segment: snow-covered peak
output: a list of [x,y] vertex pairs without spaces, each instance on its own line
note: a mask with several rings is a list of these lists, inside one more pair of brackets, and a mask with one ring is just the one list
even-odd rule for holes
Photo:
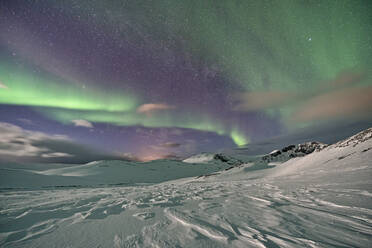
[[214,154],[206,153],[200,153],[202,154],[197,154],[192,156],[188,158],[183,160],[183,162],[188,163],[207,163],[213,160]]
[[227,163],[227,164],[236,166],[244,163],[240,160],[230,156],[220,153],[214,154],[206,153],[202,153],[190,157],[184,160],[183,161],[183,162],[188,163],[211,163],[216,162],[221,163]]
[[271,154],[276,154],[280,151],[278,150],[274,150],[268,154],[273,155]]
[[338,147],[355,146],[372,138],[372,127],[371,127],[356,134],[344,140],[338,142],[333,145],[333,147]]
[[218,161],[229,164],[230,165],[237,166],[243,164],[243,161],[240,160],[236,158],[229,156],[226,155],[221,153],[217,153],[219,154],[215,154],[213,158],[216,161]]
[[295,152],[300,153],[309,154],[315,151],[319,151],[324,149],[324,148],[328,146],[329,145],[319,142],[304,142],[306,143],[298,144],[295,150]]
[[301,144],[295,145],[290,145],[285,147],[280,150],[275,150],[268,154],[262,157],[263,161],[268,163],[271,162],[275,162],[279,161],[283,162],[295,157],[301,157],[311,153],[315,151],[319,151],[323,149],[329,145],[323,143],[317,142],[306,142]]
[[86,165],[94,165],[99,163],[103,161],[92,161],[85,164]]
[[358,133],[348,138],[338,142],[330,146],[326,144],[318,142],[306,142],[301,144],[295,145],[290,145],[280,150],[275,150],[268,154],[262,157],[263,161],[268,163],[270,162],[274,162],[278,161],[283,162],[295,157],[302,157],[311,153],[320,151],[327,147],[329,147],[326,149],[341,148],[350,146],[354,147],[361,143],[362,143],[372,138],[372,128],[369,128]]

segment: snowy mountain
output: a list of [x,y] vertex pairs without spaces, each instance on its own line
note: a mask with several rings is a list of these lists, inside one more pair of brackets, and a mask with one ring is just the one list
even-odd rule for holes
[[285,147],[280,150],[275,150],[273,151],[269,154],[262,157],[263,161],[268,163],[273,162],[279,162],[277,161],[283,162],[296,157],[302,157],[309,154],[313,152],[316,152],[321,150],[328,146],[328,145],[318,142],[306,142],[306,143],[295,145],[290,145]]
[[[45,180],[50,176],[54,180],[80,179],[99,180],[100,177],[127,172],[127,177],[132,179],[158,177],[155,181],[167,180],[166,173],[184,174],[191,177],[148,185],[101,185],[93,184],[89,187],[72,187],[32,189],[2,189],[0,196],[0,247],[7,247],[370,247],[372,240],[372,129],[368,129],[349,138],[329,146],[318,143],[308,143],[278,150],[266,156],[281,161],[270,166],[261,156],[252,157],[250,161],[230,168],[229,159],[212,157],[208,162],[195,164],[160,161],[140,164],[130,163],[123,166],[120,162],[104,161],[64,168],[29,171],[22,169],[12,169],[12,178],[2,175],[7,170],[1,170],[1,184],[6,179],[8,184],[13,180]],[[205,175],[202,168],[214,168],[210,176],[198,177],[196,171]],[[32,179],[29,174],[40,176]],[[194,172],[186,174],[188,168]],[[216,167],[222,167],[217,174]]]
[[354,135],[349,138],[345,139],[334,144],[333,147],[340,147],[355,146],[368,140],[372,138],[372,128],[369,128]]
[[190,157],[184,160],[183,161],[183,162],[188,163],[224,163],[232,166],[236,166],[240,165],[244,163],[243,161],[233,157],[220,153],[213,154],[207,153],[202,153]]
[[207,163],[213,161],[214,157],[214,154],[210,153],[199,153],[201,154],[197,154],[183,160],[183,162],[188,163]]
[[[288,146],[292,144],[300,144],[311,141],[316,141],[327,144],[333,144],[340,141],[348,138],[354,134],[358,133],[369,128],[371,121],[362,123],[354,124],[347,123],[340,124],[336,127],[332,124],[327,125],[325,128],[323,125],[321,129],[312,127],[300,129],[293,133],[282,136],[273,137],[268,139],[250,143],[244,146],[232,149],[228,149],[223,151],[223,153],[236,156],[241,154],[254,156],[260,154],[266,154],[276,149],[279,149]],[[337,132],[334,131],[337,129]]]

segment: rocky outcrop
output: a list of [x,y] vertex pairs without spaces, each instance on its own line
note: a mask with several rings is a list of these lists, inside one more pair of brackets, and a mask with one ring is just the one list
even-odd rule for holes
[[214,160],[224,162],[222,163],[226,163],[230,165],[237,166],[243,164],[244,162],[238,159],[225,155],[221,153],[217,153],[219,154],[215,154],[213,158]]
[[262,157],[262,160],[267,163],[272,162],[277,162],[275,161],[283,162],[295,157],[301,157],[314,152],[315,151],[319,151],[323,149],[328,146],[328,145],[318,142],[306,142],[306,143],[295,145],[290,145],[285,147],[280,150],[275,150],[269,154],[266,155]]
[[372,128],[371,128],[364,130],[344,140],[338,142],[333,145],[332,147],[338,147],[355,146],[372,138]]

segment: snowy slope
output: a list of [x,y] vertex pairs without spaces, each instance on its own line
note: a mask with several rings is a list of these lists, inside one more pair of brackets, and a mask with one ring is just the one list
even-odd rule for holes
[[[291,160],[274,169],[270,176],[296,175],[303,174],[315,174],[319,176],[323,174],[341,174],[345,172],[350,172],[348,176],[353,172],[369,168],[372,164],[372,160],[369,159],[371,155],[369,151],[372,147],[372,129],[368,129],[354,136],[330,146],[316,150],[311,154],[304,157]],[[371,173],[369,179],[372,179]],[[351,166],[353,165],[359,165],[357,166]]]
[[[84,187],[37,190],[2,190],[0,197],[0,247],[7,247],[370,247],[372,240],[372,129],[348,139],[307,155],[291,159],[275,166],[252,170],[252,164],[244,164],[211,176],[186,178],[150,185],[123,187]],[[49,177],[71,172],[70,170],[48,171]],[[83,166],[72,172],[84,173]],[[263,161],[257,159],[256,164],[262,165]]]

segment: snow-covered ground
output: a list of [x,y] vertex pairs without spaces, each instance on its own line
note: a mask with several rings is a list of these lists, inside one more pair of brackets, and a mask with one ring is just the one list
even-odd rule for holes
[[[157,161],[141,165],[115,161],[106,161],[57,169],[53,168],[26,171],[20,168],[1,168],[0,219],[0,247],[7,247],[372,247],[372,129],[366,132],[307,155],[290,159],[271,166],[261,159],[232,167],[227,163],[211,159],[201,164],[189,164],[173,161]],[[129,183],[128,178],[132,178],[130,186],[109,184]],[[193,176],[188,178],[176,179],[182,176]],[[134,183],[148,183],[135,186]],[[176,180],[157,183],[169,179]],[[14,180],[22,181],[17,184]]]
[[17,164],[9,166],[5,165],[0,166],[0,189],[25,189],[73,187],[85,187],[108,186],[148,184],[158,183],[181,178],[197,176],[216,172],[230,167],[231,165],[217,161],[210,161],[209,163],[191,164],[173,160],[158,160],[144,163],[140,162],[136,162],[113,160],[111,161],[96,161],[80,165],[65,165],[57,164],[51,167],[50,164],[47,169],[40,169],[42,166],[38,164],[22,165]]

